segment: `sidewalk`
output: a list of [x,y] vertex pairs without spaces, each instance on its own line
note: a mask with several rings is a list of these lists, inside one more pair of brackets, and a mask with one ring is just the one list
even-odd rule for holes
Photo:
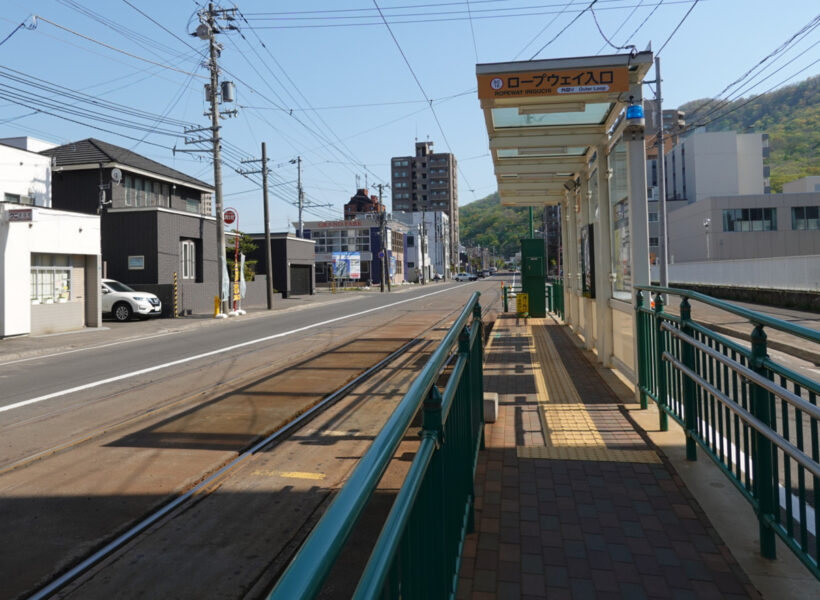
[[[706,515],[670,462],[645,432],[636,422],[630,393],[611,372],[593,366],[566,328],[549,319],[530,319],[528,325],[506,316],[495,322],[485,364],[485,391],[499,393],[499,418],[487,427],[486,450],[480,454],[476,482],[476,532],[468,536],[460,576],[458,598],[761,598],[760,593],[709,520],[722,518],[721,514]],[[781,544],[777,561],[763,561],[767,588],[776,591],[771,598],[812,597],[817,582],[805,572],[787,570],[795,564]],[[731,484],[711,489],[711,494],[728,494]],[[745,530],[758,530],[755,520],[745,521]],[[706,468],[708,459],[701,457],[696,468]]]

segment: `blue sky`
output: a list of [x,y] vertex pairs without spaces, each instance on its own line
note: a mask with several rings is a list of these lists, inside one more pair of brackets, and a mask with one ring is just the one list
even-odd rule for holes
[[[496,191],[486,132],[475,90],[475,63],[615,53],[599,34],[587,0],[476,0],[433,3],[429,0],[378,0],[389,31],[372,0],[277,1],[246,0],[220,7],[238,6],[237,29],[221,34],[223,78],[236,81],[238,115],[223,122],[226,157],[224,184],[225,204],[239,210],[241,230],[262,231],[262,206],[258,175],[251,180],[236,173],[242,158],[259,158],[261,142],[266,142],[271,168],[271,229],[282,232],[296,219],[296,169],[289,160],[302,156],[308,220],[341,218],[341,208],[359,186],[390,182],[389,160],[393,156],[412,154],[415,140],[432,139],[436,151],[453,151],[459,162],[459,194],[461,206]],[[33,15],[40,15],[35,29],[20,28],[0,46],[0,137],[28,135],[56,143],[95,137],[127,148],[211,183],[214,175],[207,155],[173,153],[171,148],[194,148],[184,143],[183,126],[206,126],[203,86],[207,73],[201,57],[208,45],[192,36],[201,2],[190,0],[4,0],[0,26],[0,42]],[[602,31],[615,45],[662,48],[664,106],[670,108],[694,99],[719,95],[729,85],[817,17],[817,5],[807,0],[598,0],[592,8]],[[749,97],[786,80],[794,83],[820,72],[820,27],[802,37],[748,87],[737,88],[737,95]],[[99,122],[102,101],[118,104],[104,112],[114,123]],[[52,104],[36,113],[33,99]],[[69,117],[71,121],[48,115],[45,111]]]

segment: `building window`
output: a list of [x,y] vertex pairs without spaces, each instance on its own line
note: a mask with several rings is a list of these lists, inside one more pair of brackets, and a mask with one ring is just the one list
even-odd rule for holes
[[196,279],[196,259],[195,244],[193,240],[181,240],[180,245],[180,268],[181,278],[192,280]]
[[658,212],[649,212],[648,215],[648,221],[651,222],[658,222],[659,219]]
[[415,238],[412,236],[408,236],[407,239],[407,246],[410,247],[414,247]]
[[11,203],[15,203],[20,204],[21,202],[21,196],[16,194],[12,194],[6,193],[4,195],[4,202]]
[[30,299],[33,304],[49,304],[66,302],[72,299],[71,263],[70,257],[66,255],[38,254],[33,253],[31,257],[31,272]]
[[723,210],[723,232],[729,232],[773,231],[777,230],[776,208],[745,208],[741,209],[733,209]]
[[820,225],[818,217],[820,216],[820,207],[816,206],[803,206],[799,207],[792,207],[791,211],[792,225],[792,230],[816,230],[820,229]]
[[659,238],[657,237],[649,237],[649,246],[658,246],[659,244]]

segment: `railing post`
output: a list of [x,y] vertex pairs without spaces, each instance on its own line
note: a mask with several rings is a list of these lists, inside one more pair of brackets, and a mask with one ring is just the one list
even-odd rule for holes
[[636,320],[638,357],[637,363],[638,377],[638,386],[641,409],[647,409],[646,385],[647,373],[646,356],[647,356],[644,326],[645,317],[642,311],[644,304],[643,292],[637,289],[636,298],[635,316]]
[[504,284],[502,282],[503,298],[503,310],[505,313],[509,311],[508,304],[508,287]]
[[656,359],[655,363],[659,414],[659,425],[660,431],[668,431],[668,424],[667,403],[668,399],[666,370],[663,363],[663,354],[665,350],[662,313],[664,306],[663,294],[657,293],[655,297],[654,322],[656,340],[655,355]]
[[[684,376],[683,383],[684,421],[686,439],[686,458],[691,462],[697,460],[696,443],[695,439],[697,422],[696,401],[696,392],[695,383],[688,376]],[[680,306],[681,330],[683,334],[692,337],[693,329],[691,325],[691,306],[687,298],[683,297]],[[696,368],[694,348],[685,341],[681,341],[681,362],[694,373]]]
[[445,441],[444,428],[442,418],[442,397],[436,385],[433,385],[423,403],[423,424],[419,434],[422,439],[428,438],[434,440],[436,449],[425,478],[430,478],[422,493],[429,494],[428,498],[420,498],[419,506],[426,507],[431,512],[420,515],[422,523],[429,527],[426,541],[430,542],[424,549],[418,548],[423,552],[433,554],[425,559],[425,578],[431,585],[431,589],[440,590],[446,578],[444,570],[447,563],[445,551],[446,546],[445,539],[446,535],[445,510],[447,482],[448,477],[440,450]]
[[[773,479],[773,446],[770,440],[755,430],[754,438],[755,442],[754,463],[753,471],[754,477],[754,488],[758,502],[758,516],[761,554],[766,558],[772,559],[776,558],[775,533],[770,522],[773,518],[776,505],[776,483]],[[766,369],[763,363],[767,355],[767,337],[762,325],[757,324],[751,335],[751,352],[750,367],[759,375],[767,377]],[[751,403],[752,413],[767,427],[771,427],[772,418],[769,392],[757,384],[751,382]]]

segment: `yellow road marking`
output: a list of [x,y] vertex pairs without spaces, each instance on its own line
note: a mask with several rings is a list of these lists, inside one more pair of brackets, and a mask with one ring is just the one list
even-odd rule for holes
[[269,470],[256,470],[251,474],[261,476],[276,476],[284,478],[295,479],[322,480],[326,478],[325,473],[297,472],[293,472]]

